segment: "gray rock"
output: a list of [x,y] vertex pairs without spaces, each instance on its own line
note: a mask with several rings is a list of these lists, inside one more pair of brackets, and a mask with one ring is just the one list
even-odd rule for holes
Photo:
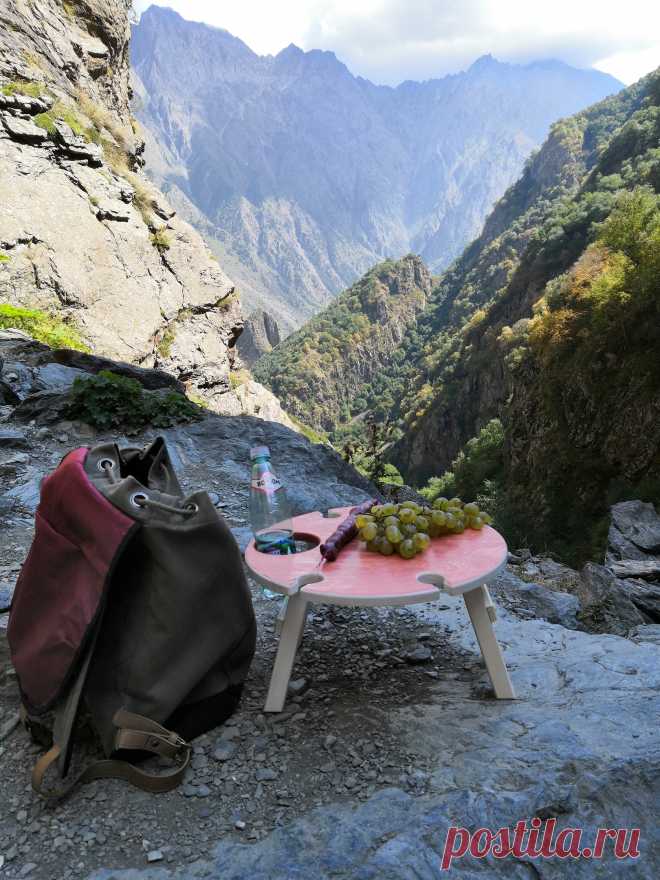
[[31,392],[34,379],[34,372],[32,368],[24,364],[16,362],[6,362],[0,365],[0,376],[3,383],[11,389],[15,398],[12,402],[17,403],[25,398]]
[[155,369],[147,369],[128,363],[69,349],[62,349],[52,352],[52,358],[56,363],[85,373],[96,374],[103,370],[109,370],[115,373],[138,381],[145,389],[150,390],[170,389],[185,393],[185,387],[175,376],[163,370]]
[[412,665],[425,663],[432,659],[432,652],[425,644],[418,644],[415,648],[404,655],[406,662]]
[[82,137],[75,135],[69,125],[60,119],[56,119],[54,123],[55,128],[54,139],[67,156],[76,159],[86,160],[92,167],[100,167],[103,163],[103,152],[99,146],[93,143],[89,143]]
[[307,679],[303,678],[298,678],[290,681],[288,685],[288,690],[291,695],[295,696],[300,695],[306,691],[308,687],[308,683]]
[[255,778],[257,782],[269,781],[273,781],[277,778],[278,774],[274,769],[265,767],[266,768],[258,768],[255,772]]
[[580,619],[591,632],[610,633],[625,635],[634,627],[647,622],[631,600],[622,590],[618,581],[605,567],[590,563],[583,568],[579,590],[581,606]]
[[618,585],[639,610],[651,620],[656,622],[660,622],[660,583],[650,583],[646,581],[632,578],[628,578],[618,581]]
[[275,319],[267,312],[263,310],[256,310],[247,316],[242,334],[239,338],[237,346],[242,361],[250,368],[263,354],[272,350],[281,340],[280,330]]
[[[525,582],[508,571],[504,571],[492,582],[491,591],[494,596],[502,596],[505,601],[512,601],[531,613],[534,617],[572,629],[578,628],[577,615],[580,609],[580,602],[575,596],[568,593],[548,588],[541,584]],[[516,610],[514,603],[512,610]]]
[[629,638],[633,641],[639,644],[646,643],[652,644],[660,648],[660,624],[646,624],[634,627],[629,634]]
[[39,502],[40,498],[40,486],[44,474],[34,471],[28,480],[7,490],[2,497],[7,501],[9,501],[12,507],[17,507],[32,514],[34,513]]
[[218,740],[214,751],[213,756],[216,761],[224,762],[229,760],[234,757],[238,750],[238,746],[234,741],[220,739]]
[[34,97],[17,93],[10,95],[5,95],[0,92],[0,109],[18,110],[31,115],[46,112],[52,105],[52,100],[49,96],[38,97]]
[[[656,512],[653,504],[639,501],[629,501],[616,504],[611,508],[612,524],[624,538],[645,553],[660,553],[660,517]],[[610,542],[616,550],[617,544],[617,536],[611,536]]]
[[96,215],[99,220],[108,220],[116,222],[128,222],[131,216],[131,212],[129,208],[124,202],[116,200],[104,199],[97,205]]
[[151,850],[146,854],[146,858],[148,863],[154,863],[160,861],[162,861],[164,857],[162,851],[157,849],[155,850]]
[[57,391],[44,391],[30,394],[14,409],[14,416],[18,421],[27,422],[34,421],[40,425],[49,425],[63,420],[70,402],[67,394]]
[[199,422],[162,431],[170,447],[185,460],[204,461],[217,477],[213,482],[216,486],[224,479],[223,474],[231,475],[231,480],[244,482],[246,494],[249,488],[249,450],[252,445],[261,444],[269,446],[276,472],[283,481],[295,514],[318,510],[324,511],[336,507],[354,505],[375,495],[374,488],[333,450],[325,446],[311,444],[302,435],[279,424],[250,417],[227,417],[211,415]]
[[11,138],[19,142],[38,145],[44,142],[48,137],[48,133],[42,128],[38,126],[30,120],[21,119],[13,116],[3,115],[2,119],[4,126]]
[[4,427],[0,427],[0,449],[28,449],[30,444],[24,432],[14,428]]
[[56,363],[50,363],[36,368],[34,378],[33,390],[38,391],[61,391],[70,388],[76,378],[83,377],[87,375],[83,370],[73,368]]
[[648,557],[642,560],[628,559],[612,562],[609,567],[613,574],[619,578],[638,578],[654,580],[660,579],[660,558],[653,559]]

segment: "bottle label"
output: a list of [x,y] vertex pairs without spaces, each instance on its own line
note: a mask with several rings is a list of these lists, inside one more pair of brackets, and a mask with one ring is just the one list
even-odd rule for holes
[[269,494],[273,493],[282,487],[282,484],[278,477],[272,472],[267,472],[251,480],[251,486],[253,490],[260,491]]

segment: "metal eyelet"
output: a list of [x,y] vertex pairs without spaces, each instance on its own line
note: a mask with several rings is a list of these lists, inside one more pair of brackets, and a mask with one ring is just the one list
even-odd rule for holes
[[114,461],[107,458],[103,458],[98,461],[97,466],[100,471],[103,471],[107,469],[112,469],[115,465]]
[[145,493],[139,492],[130,495],[130,502],[134,507],[141,508],[145,507],[145,503],[148,499],[148,497]]
[[190,503],[185,506],[185,509],[190,511],[193,513],[197,513],[199,510],[198,504],[194,503]]

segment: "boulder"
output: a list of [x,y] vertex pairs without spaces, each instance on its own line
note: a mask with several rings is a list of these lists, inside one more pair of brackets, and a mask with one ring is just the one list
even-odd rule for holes
[[48,137],[48,133],[43,129],[30,120],[7,115],[3,115],[2,120],[5,128],[12,139],[24,143],[36,145],[43,143]]
[[26,398],[31,391],[34,380],[34,372],[30,367],[22,363],[10,361],[2,363],[0,370],[0,378],[5,389],[9,391],[12,398],[7,402],[16,403]]
[[568,593],[548,588],[542,584],[525,582],[509,571],[503,571],[489,586],[491,593],[503,603],[513,613],[524,618],[532,617],[545,620],[550,623],[559,624],[569,629],[578,629],[579,625],[577,617],[580,607],[579,599]]
[[617,582],[620,588],[643,614],[651,620],[655,622],[660,622],[660,583],[650,583],[643,580],[632,578],[626,578]]
[[629,636],[631,640],[639,644],[647,643],[655,645],[660,648],[660,624],[647,624],[637,626],[630,632]]
[[623,578],[639,578],[653,580],[660,579],[660,558],[647,558],[642,560],[632,559],[628,559],[612,562],[608,567],[616,577]]
[[[649,554],[660,553],[660,517],[656,512],[653,504],[633,500],[616,504],[611,508],[612,526],[610,530],[609,542],[612,553],[620,552],[619,558],[631,558],[625,553],[629,543],[644,553]],[[625,539],[625,544],[621,543],[620,536]],[[612,529],[616,530],[613,534]]]
[[41,425],[53,424],[66,418],[66,413],[69,403],[68,394],[60,391],[42,391],[31,394],[18,404],[13,413],[15,420],[25,422],[33,421]]
[[103,370],[109,370],[117,374],[136,380],[147,390],[170,389],[185,394],[185,386],[172,375],[163,370],[155,369],[147,369],[127,363],[68,349],[58,349],[51,352],[52,359],[55,363],[74,368],[78,371],[86,373],[96,374]]
[[243,330],[237,344],[238,352],[243,362],[250,367],[264,354],[272,350],[281,340],[280,330],[276,321],[269,313],[263,310],[256,310],[247,316]]
[[23,431],[10,427],[2,426],[0,429],[0,449],[25,449],[29,448],[29,443]]
[[589,562],[582,571],[578,593],[581,605],[579,619],[590,632],[599,633],[612,633],[624,636],[634,627],[647,622],[630,598],[626,594],[617,578],[605,567]]
[[61,120],[55,120],[54,124],[55,130],[54,139],[62,151],[68,156],[75,159],[87,160],[88,164],[93,167],[100,167],[103,163],[103,151],[98,145],[88,142],[82,137],[75,134],[70,127],[70,126]]
[[76,378],[83,377],[88,375],[85,371],[56,363],[50,363],[35,369],[32,390],[37,391],[61,391],[66,390],[71,387]]

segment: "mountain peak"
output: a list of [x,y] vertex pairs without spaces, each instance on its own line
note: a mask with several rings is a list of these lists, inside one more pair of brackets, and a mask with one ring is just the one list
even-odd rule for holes
[[499,68],[506,65],[504,63],[498,60],[491,54],[487,53],[476,59],[469,67],[469,72],[476,71],[481,71],[491,69]]

